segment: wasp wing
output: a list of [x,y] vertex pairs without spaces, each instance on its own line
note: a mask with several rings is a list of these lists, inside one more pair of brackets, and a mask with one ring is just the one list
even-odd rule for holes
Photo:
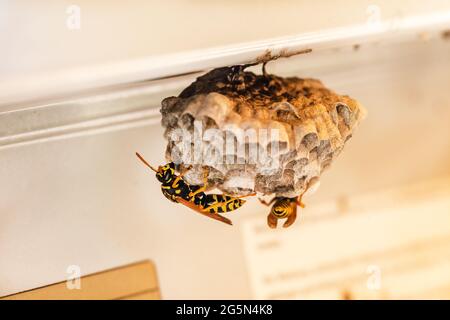
[[216,213],[209,213],[209,211],[207,211],[203,210],[193,203],[184,199],[180,197],[176,198],[179,203],[184,205],[197,212],[208,217],[222,222],[227,224],[232,225],[232,224],[231,220],[220,215]]

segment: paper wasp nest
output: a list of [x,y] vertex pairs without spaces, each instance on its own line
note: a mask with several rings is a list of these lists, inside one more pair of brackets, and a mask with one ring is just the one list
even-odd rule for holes
[[210,188],[216,187],[225,193],[233,195],[244,195],[254,192],[282,197],[295,197],[304,192],[313,181],[317,181],[323,170],[327,168],[341,151],[365,112],[362,106],[355,100],[347,96],[341,96],[327,89],[318,79],[283,78],[273,75],[258,75],[244,70],[246,66],[234,66],[215,69],[200,77],[183,91],[178,97],[169,97],[162,101],[162,124],[166,128],[165,136],[168,140],[166,155],[167,160],[176,162],[181,172],[190,166],[184,177],[187,182],[194,185],[202,185],[204,168],[208,173],[208,184]]

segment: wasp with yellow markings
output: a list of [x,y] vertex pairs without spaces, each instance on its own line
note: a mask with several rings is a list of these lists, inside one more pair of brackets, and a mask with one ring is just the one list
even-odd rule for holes
[[204,178],[204,186],[194,186],[190,185],[183,180],[183,174],[176,175],[175,170],[175,164],[172,162],[163,166],[159,166],[158,169],[153,168],[139,153],[136,153],[137,156],[145,165],[156,173],[156,177],[161,184],[161,190],[165,197],[174,202],[183,204],[199,213],[219,221],[232,225],[232,221],[219,214],[232,211],[241,207],[246,202],[240,197],[235,197],[219,194],[206,194],[206,175]]
[[301,200],[302,196],[290,198],[286,197],[275,197],[268,203],[262,200],[259,201],[268,206],[273,203],[269,214],[267,218],[267,223],[270,228],[276,228],[279,219],[286,219],[283,225],[284,229],[290,226],[295,222],[297,215],[297,206],[304,208],[304,205]]

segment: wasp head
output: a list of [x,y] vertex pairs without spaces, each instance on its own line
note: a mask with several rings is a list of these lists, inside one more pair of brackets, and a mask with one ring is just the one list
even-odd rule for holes
[[162,183],[167,183],[171,181],[172,180],[175,173],[175,166],[173,162],[172,162],[163,166],[159,166],[157,171],[156,174],[156,178]]

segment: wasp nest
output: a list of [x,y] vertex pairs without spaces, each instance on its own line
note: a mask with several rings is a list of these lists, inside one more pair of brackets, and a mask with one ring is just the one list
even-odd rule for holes
[[365,112],[362,106],[355,100],[347,96],[339,95],[326,88],[320,81],[314,79],[286,78],[266,74],[260,75],[245,71],[246,65],[215,69],[200,77],[177,96],[162,100],[162,125],[166,128],[165,136],[168,140],[166,154],[167,160],[175,162],[181,171],[186,171],[184,177],[187,182],[194,185],[202,184],[204,176],[207,176],[209,188],[215,187],[228,194],[235,195],[246,195],[254,192],[281,197],[295,197],[305,192],[309,185],[318,180],[323,170],[327,168],[341,151]]

